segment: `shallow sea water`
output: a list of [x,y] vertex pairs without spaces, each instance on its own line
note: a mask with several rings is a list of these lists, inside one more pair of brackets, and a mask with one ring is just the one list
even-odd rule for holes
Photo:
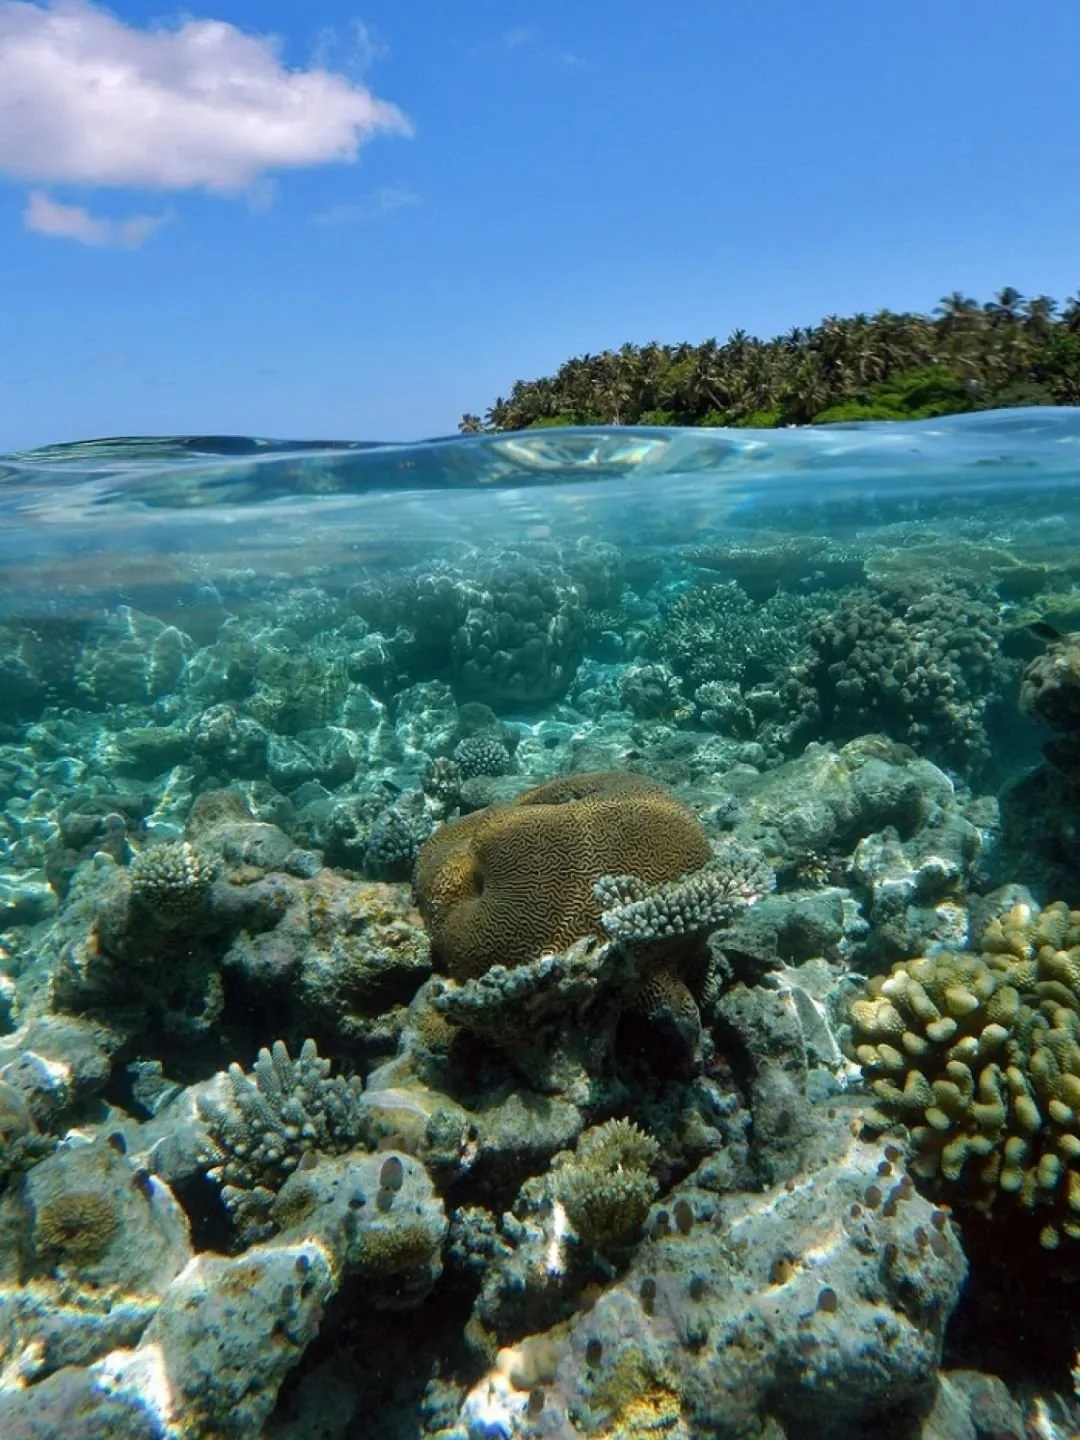
[[[924,421],[769,431],[571,429],[393,444],[299,444],[221,436],[104,440],[0,456],[0,1436],[321,1437],[717,1436],[933,1439],[1077,1434],[1075,1282],[1080,1270],[1080,639],[1080,410],[1037,408]],[[686,963],[575,970],[558,926],[562,971],[526,952],[545,867],[518,854],[487,960],[461,959],[483,926],[484,865],[452,944],[413,863],[437,828],[567,774],[642,775],[671,790],[738,896],[660,891],[681,869],[605,891],[626,926],[652,919],[626,951],[692,934],[702,947]],[[611,1175],[638,1174],[646,1211],[617,1242],[575,1232],[562,1152],[612,1116],[651,1134],[657,1155],[612,1161]],[[914,1008],[852,1023],[850,1003],[895,965],[955,965],[923,980]],[[864,1130],[874,1080],[928,1075],[923,1100]],[[1002,984],[1021,995],[1008,1037],[999,1036]],[[297,1056],[310,1036],[344,1088]],[[361,1221],[333,1209],[351,1185]]]

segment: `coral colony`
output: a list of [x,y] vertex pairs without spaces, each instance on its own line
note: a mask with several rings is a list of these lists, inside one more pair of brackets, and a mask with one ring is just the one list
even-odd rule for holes
[[[963,517],[954,543],[897,521],[887,537],[703,538],[659,552],[593,540],[470,553],[323,588],[237,574],[196,627],[119,604],[103,615],[0,624],[0,1434],[7,1440],[310,1440],[646,1440],[966,1439],[1078,1434],[1069,1278],[1080,1260],[1080,638],[1028,623],[1080,581],[1080,561],[1017,560]],[[992,1339],[1004,1303],[1043,1369],[1028,1386]]]

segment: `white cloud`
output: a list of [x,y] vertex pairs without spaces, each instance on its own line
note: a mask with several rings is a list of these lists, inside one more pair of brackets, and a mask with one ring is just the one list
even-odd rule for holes
[[319,68],[334,68],[352,75],[366,74],[378,60],[386,59],[390,48],[377,32],[360,20],[354,20],[343,30],[335,26],[325,26],[318,32],[312,54],[312,65]]
[[87,245],[138,248],[168,218],[164,215],[139,215],[122,221],[93,216],[85,207],[57,202],[41,191],[32,191],[23,216],[25,229],[50,237],[72,239]]
[[420,195],[406,187],[382,187],[360,201],[335,205],[312,216],[312,224],[325,226],[342,225],[378,219],[397,210],[421,204]]
[[517,25],[503,32],[503,44],[508,48],[515,48],[532,43],[536,38],[536,27],[532,25]]
[[372,207],[375,215],[384,215],[403,208],[413,207],[420,203],[420,197],[416,192],[404,187],[384,187],[377,190],[371,198]]
[[[0,0],[0,172],[29,181],[180,190],[197,188],[226,193],[249,189],[269,170],[355,160],[361,144],[380,132],[411,134],[410,121],[397,107],[377,98],[367,87],[322,67],[286,69],[271,38],[247,35],[228,22],[191,19],[173,28],[138,29],[81,0],[60,0],[48,6],[23,0]],[[87,236],[97,223],[88,215]]]
[[575,68],[584,65],[584,59],[575,52],[567,50],[560,51],[554,50],[540,44],[540,33],[537,27],[531,24],[522,24],[510,28],[502,32],[501,41],[504,48],[512,50],[520,49],[543,61],[556,61],[566,66]]

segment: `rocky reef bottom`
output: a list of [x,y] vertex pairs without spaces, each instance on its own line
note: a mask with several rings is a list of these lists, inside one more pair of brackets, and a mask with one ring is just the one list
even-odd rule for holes
[[741,763],[670,786],[646,777],[658,764],[489,778],[435,821],[408,882],[329,864],[306,830],[250,786],[202,790],[171,837],[148,840],[92,816],[86,845],[66,860],[62,905],[5,933],[7,1029],[0,1037],[0,1435],[6,1440],[572,1440],[692,1440],[1019,1440],[1080,1434],[1071,1247],[1080,1218],[1080,913],[1007,879],[1010,855],[997,801],[965,791],[929,760],[876,734],[839,746],[816,744],[768,770]]

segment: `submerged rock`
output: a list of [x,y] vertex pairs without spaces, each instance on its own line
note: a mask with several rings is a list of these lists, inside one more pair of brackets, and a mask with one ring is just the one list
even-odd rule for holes
[[538,1435],[568,1440],[583,1427],[609,1433],[630,1432],[648,1417],[664,1432],[743,1440],[771,1416],[793,1434],[860,1440],[888,1419],[913,1423],[932,1404],[946,1321],[959,1297],[967,1266],[952,1227],[936,1228],[933,1207],[913,1191],[881,1147],[853,1136],[849,1114],[839,1114],[831,1124],[821,1123],[820,1162],[812,1184],[788,1182],[760,1196],[722,1196],[687,1185],[665,1201],[665,1212],[684,1204],[687,1213],[642,1246],[625,1275],[565,1325],[519,1342],[500,1354],[496,1367],[472,1389],[459,1419],[467,1437]]

